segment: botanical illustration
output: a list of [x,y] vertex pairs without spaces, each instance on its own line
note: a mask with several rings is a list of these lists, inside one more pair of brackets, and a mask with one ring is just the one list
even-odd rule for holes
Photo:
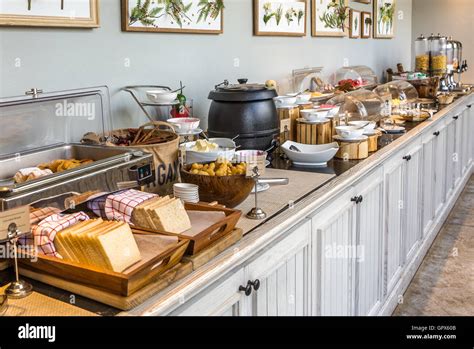
[[374,0],[374,15],[376,18],[374,29],[375,27],[375,37],[389,38],[394,36],[394,29],[396,1],[394,0]]
[[313,0],[312,13],[312,28],[313,36],[344,36],[349,26],[348,21],[350,13],[350,8],[348,5],[348,0]]
[[351,10],[350,13],[350,37],[353,38],[359,38],[361,32],[360,28],[361,18],[361,11]]
[[372,22],[372,16],[370,12],[362,12],[361,15],[361,38],[370,38],[371,32]]
[[126,2],[125,8],[129,11],[124,19],[125,24],[125,30],[133,30],[140,31],[142,27],[152,31],[195,31],[199,32],[203,31],[222,32],[222,14],[224,7],[224,0],[121,0]]
[[0,0],[0,25],[19,26],[33,26],[56,27],[99,27],[98,4],[98,0]]
[[258,0],[254,0],[255,16],[254,20],[256,28],[256,35],[268,35],[272,34],[291,35],[305,35],[306,15],[306,1],[290,1]]

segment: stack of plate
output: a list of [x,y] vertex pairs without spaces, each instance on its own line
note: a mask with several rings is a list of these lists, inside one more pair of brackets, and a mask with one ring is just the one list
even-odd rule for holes
[[174,184],[173,188],[174,192],[174,197],[179,198],[185,202],[192,203],[197,203],[200,201],[199,198],[199,188],[197,185],[186,183],[176,183],[178,184]]

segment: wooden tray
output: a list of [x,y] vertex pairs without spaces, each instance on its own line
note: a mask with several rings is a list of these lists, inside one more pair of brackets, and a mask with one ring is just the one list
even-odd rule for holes
[[191,203],[186,203],[184,208],[188,211],[197,211],[222,212],[225,214],[225,218],[217,222],[197,233],[198,234],[189,235],[185,232],[181,234],[176,234],[171,232],[157,231],[139,228],[144,234],[155,233],[177,236],[182,239],[186,239],[190,241],[186,254],[189,255],[195,255],[218,240],[230,233],[234,230],[242,214],[242,212],[238,210],[230,209],[220,205],[212,205],[208,203],[199,203],[195,204]]
[[[129,268],[123,273],[117,273],[98,269],[62,260],[57,258],[38,255],[36,262],[28,259],[20,259],[19,262],[22,270],[33,272],[33,275],[46,275],[55,277],[118,295],[129,296],[153,281],[153,279],[177,265],[181,260],[189,244],[189,240],[180,238],[178,244],[169,248],[157,256],[153,252],[153,248],[149,248],[145,251],[141,249],[142,255],[142,261]],[[31,278],[40,281],[36,276]],[[138,233],[133,228],[134,235]],[[32,273],[27,273],[30,278]],[[143,235],[142,230],[138,234]],[[154,234],[148,234],[151,238]]]
[[66,280],[63,278],[20,268],[21,274],[27,277],[70,292],[125,311],[133,309],[171,285],[187,276],[208,262],[213,258],[239,241],[243,235],[242,229],[236,229],[231,232],[200,252],[194,256],[184,257],[180,263],[163,273],[150,279],[151,282],[136,292],[129,296],[124,296],[115,294],[79,283]]

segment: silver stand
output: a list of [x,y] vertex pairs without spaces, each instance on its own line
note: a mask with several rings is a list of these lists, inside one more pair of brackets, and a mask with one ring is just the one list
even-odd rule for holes
[[253,220],[262,220],[266,218],[267,218],[267,214],[260,208],[258,206],[258,187],[260,175],[259,171],[257,166],[253,168],[253,174],[252,178],[255,182],[255,207],[248,213],[247,213],[246,217]]
[[5,291],[5,293],[9,298],[16,299],[20,299],[24,298],[28,296],[32,293],[33,289],[32,285],[25,281],[19,279],[18,264],[17,246],[18,238],[22,233],[17,229],[17,224],[12,223],[8,228],[8,236],[9,242],[13,244],[14,252],[15,281],[10,284]]

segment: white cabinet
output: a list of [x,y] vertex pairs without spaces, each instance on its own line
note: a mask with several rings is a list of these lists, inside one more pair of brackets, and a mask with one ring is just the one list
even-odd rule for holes
[[446,198],[446,181],[447,149],[446,145],[447,137],[447,132],[446,127],[443,123],[433,133],[435,137],[433,141],[434,157],[434,187],[433,191],[434,195],[433,199],[434,207],[434,215],[438,216],[443,209]]
[[404,229],[403,239],[404,255],[404,262],[407,263],[413,258],[417,251],[419,244],[423,236],[421,215],[422,189],[422,145],[420,144],[413,148],[404,156],[404,160],[406,160],[406,168],[404,184]]
[[376,314],[381,304],[382,299],[383,271],[382,265],[383,261],[383,204],[383,170],[381,168],[371,176],[356,186],[356,196],[360,193],[363,201],[356,206],[356,231],[355,246],[357,246],[357,254],[355,262],[355,277],[356,281],[355,308],[355,316],[364,316]]
[[355,229],[354,216],[355,212],[354,192],[355,188],[351,187],[332,201],[325,209],[318,212],[313,219],[313,267],[315,271],[313,275],[313,293],[315,300],[313,304],[313,314],[324,316],[346,316],[354,314],[353,306],[355,297],[354,286],[354,259],[348,254],[354,245]]
[[247,313],[256,316],[307,316],[311,314],[310,276],[311,272],[311,250],[310,246],[311,238],[311,222],[307,220],[295,228],[284,234],[285,238],[267,250],[259,253],[257,258],[246,266],[245,271],[247,282],[253,284],[253,291],[249,297]]
[[446,149],[447,147],[446,156],[446,198],[450,198],[454,191],[455,186],[456,182],[456,178],[460,178],[460,155],[457,148],[458,148],[461,141],[458,134],[459,124],[455,118],[449,117],[446,123]]
[[434,146],[435,146],[435,136],[432,132],[428,132],[423,136],[422,163],[422,171],[421,175],[422,181],[422,214],[421,212],[423,237],[427,236],[427,235],[430,230],[433,223],[435,206],[434,200],[435,172],[435,168],[436,158]]
[[220,281],[215,285],[212,285],[199,295],[188,301],[174,312],[170,315],[189,316],[243,316],[248,315],[245,296],[243,292],[239,291],[239,287],[244,284],[245,279],[244,270],[240,268],[230,276]]
[[374,171],[363,180],[342,193],[323,210],[319,211],[313,218],[314,260],[313,265],[316,269],[313,275],[313,294],[315,294],[314,315],[331,316],[364,315],[375,314],[381,303],[382,295],[382,219],[383,215],[381,202],[383,193],[383,172],[380,168]]

